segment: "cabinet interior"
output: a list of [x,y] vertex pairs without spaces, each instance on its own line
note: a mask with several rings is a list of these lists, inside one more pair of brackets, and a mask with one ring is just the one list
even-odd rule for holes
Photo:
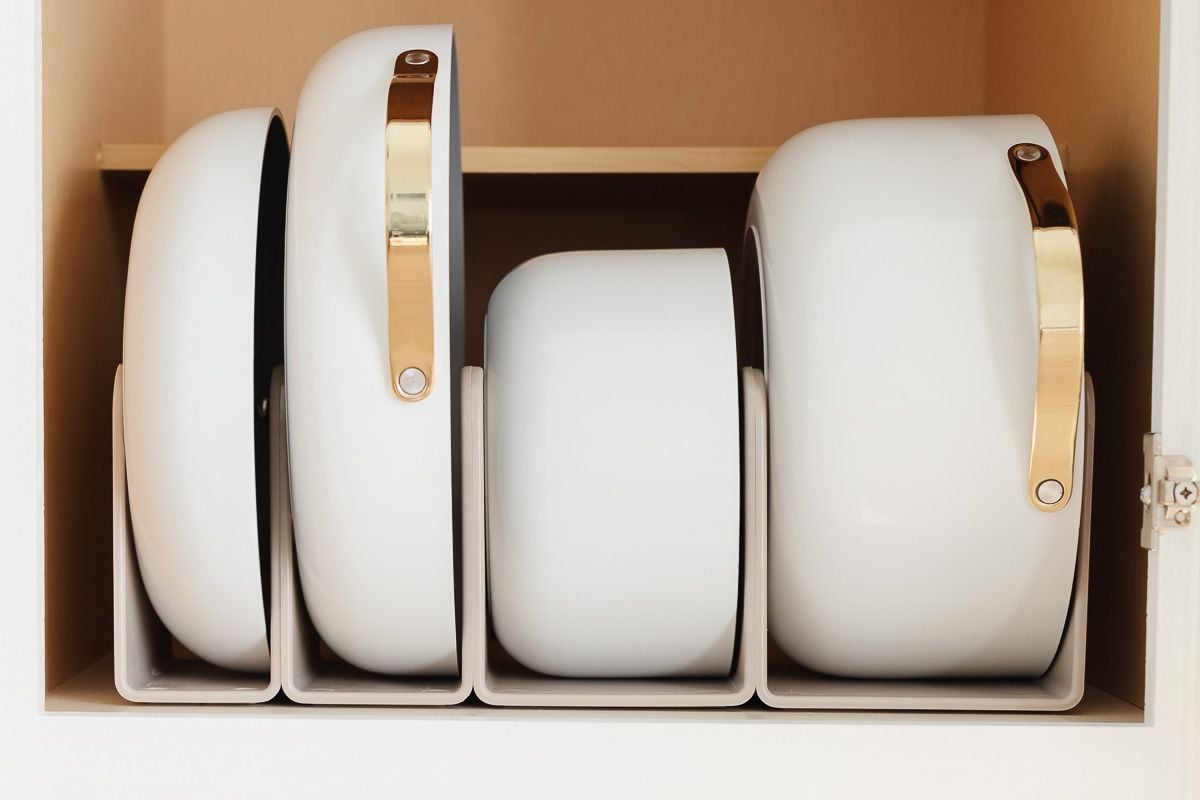
[[[43,149],[45,512],[45,675],[48,707],[112,708],[120,702],[102,674],[112,649],[109,402],[114,369],[120,360],[125,271],[131,229],[145,171],[100,169],[101,144],[166,144],[207,115],[236,107],[277,104],[290,126],[299,89],[309,69],[328,47],[357,30],[385,24],[455,23],[464,145],[478,149],[465,177],[468,363],[482,364],[482,321],[489,293],[506,272],[533,255],[572,249],[724,246],[740,271],[742,227],[757,155],[814,123],[859,117],[1035,112],[1046,120],[1060,145],[1081,227],[1088,322],[1087,359],[1098,399],[1086,698],[1074,718],[1141,720],[1145,689],[1147,558],[1139,546],[1142,435],[1150,425],[1160,9],[1157,0],[915,0],[904,4],[875,0],[696,0],[669,3],[512,0],[482,4],[464,0],[356,0],[346,3],[195,0],[43,0]],[[589,147],[724,147],[696,164],[656,149],[620,168]],[[507,149],[577,147],[572,151]]]

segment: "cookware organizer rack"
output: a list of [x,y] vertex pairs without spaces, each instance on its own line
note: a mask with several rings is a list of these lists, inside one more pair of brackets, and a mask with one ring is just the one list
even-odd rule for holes
[[1090,543],[1094,401],[1090,377],[1086,384],[1086,444],[1083,512],[1072,600],[1062,642],[1050,669],[1039,678],[1024,680],[888,681],[831,678],[806,671],[772,651],[766,616],[767,413],[765,383],[761,371],[746,367],[742,372],[743,446],[743,563],[738,643],[731,676],[715,679],[591,680],[556,678],[537,674],[514,663],[491,635],[487,612],[486,565],[483,369],[465,366],[462,375],[463,519],[459,586],[460,674],[457,679],[382,676],[351,668],[323,647],[305,609],[295,566],[287,466],[286,397],[282,366],[273,372],[269,405],[271,450],[270,606],[268,616],[271,661],[269,675],[259,676],[221,670],[180,652],[150,604],[138,574],[126,496],[122,413],[121,370],[118,366],[113,393],[113,469],[114,667],[117,692],[133,703],[259,704],[282,694],[296,703],[319,705],[452,706],[464,702],[473,693],[485,704],[497,706],[608,708],[725,707],[744,705],[756,695],[768,706],[781,709],[1060,711],[1074,707],[1083,695]]

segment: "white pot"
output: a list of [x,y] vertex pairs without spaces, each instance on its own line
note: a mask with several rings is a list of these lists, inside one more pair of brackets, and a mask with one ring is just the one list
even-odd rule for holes
[[717,676],[730,673],[739,590],[739,406],[733,310],[727,259],[721,250],[564,253],[533,259],[508,275],[491,296],[486,323],[487,542],[490,617],[497,638],[515,659],[541,673],[571,677]]
[[757,182],[749,218],[761,254],[770,427],[769,628],[775,643],[800,664],[828,674],[874,678],[1032,676],[1044,673],[1058,648],[1071,594],[1083,492],[1082,408],[1065,416],[1076,424],[1073,468],[1058,476],[1075,486],[1061,510],[1037,508],[1031,497],[1031,447],[1038,368],[1039,316],[1030,212],[1008,158],[1011,145],[1029,141],[1046,146],[1062,173],[1052,135],[1036,116],[864,120],[819,126],[791,139],[770,159]]
[[267,459],[267,422],[255,406],[267,397],[271,368],[281,360],[283,209],[288,157],[286,134],[276,111],[259,108],[222,113],[197,124],[169,147],[150,174],[141,198],[132,235],[126,295],[123,352],[124,425],[130,509],[140,574],[153,607],[170,632],[193,653],[223,668],[265,672],[269,667],[262,566],[265,556]]
[[[289,441],[297,558],[304,599],[316,629],[335,652],[354,665],[380,673],[446,675],[458,673],[455,607],[454,547],[458,474],[458,384],[462,358],[462,289],[460,177],[452,33],[448,26],[387,28],[363,32],[342,41],[321,58],[305,82],[298,104],[288,202],[286,311]],[[427,394],[417,401],[404,400],[393,387],[390,324],[405,319],[389,312],[388,229],[392,210],[385,206],[389,93],[398,56],[417,49],[437,58],[425,164],[399,164],[404,178],[428,171],[429,261],[423,272],[432,289],[422,308],[431,314]]]

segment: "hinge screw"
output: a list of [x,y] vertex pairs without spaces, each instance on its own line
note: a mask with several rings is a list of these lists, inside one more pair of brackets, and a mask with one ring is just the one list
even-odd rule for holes
[[1193,481],[1181,481],[1175,484],[1174,491],[1174,497],[1177,504],[1190,505],[1195,503],[1197,499],[1197,484]]

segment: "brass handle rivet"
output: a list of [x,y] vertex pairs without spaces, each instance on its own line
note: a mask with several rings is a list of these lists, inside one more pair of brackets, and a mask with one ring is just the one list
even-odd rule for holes
[[1046,505],[1053,505],[1059,502],[1063,497],[1065,492],[1062,483],[1053,479],[1048,479],[1039,483],[1036,488],[1036,495],[1039,501]]
[[1029,162],[1037,161],[1043,158],[1044,154],[1041,148],[1031,145],[1026,145],[1019,148],[1015,154],[1016,158],[1022,161]]
[[425,390],[427,383],[427,378],[423,371],[415,367],[409,367],[401,371],[397,381],[397,386],[402,393],[407,396],[414,397],[419,395]]

